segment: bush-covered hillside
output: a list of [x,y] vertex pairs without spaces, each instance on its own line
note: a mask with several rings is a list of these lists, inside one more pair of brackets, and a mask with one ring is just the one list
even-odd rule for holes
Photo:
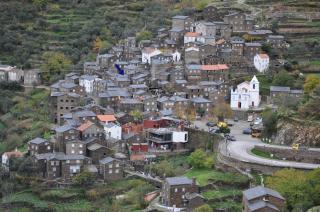
[[43,53],[49,51],[56,51],[64,53],[75,64],[77,64],[93,52],[93,43],[99,37],[102,41],[102,46],[101,51],[104,51],[118,40],[127,36],[136,35],[140,30],[147,31],[154,33],[157,28],[169,23],[167,18],[173,14],[163,2],[152,0],[153,1],[145,0],[140,1],[126,0],[117,1],[113,0],[57,0],[59,1],[47,0],[40,1],[34,0],[26,0],[22,1],[14,0],[8,1],[0,1],[0,43],[0,62],[20,66],[24,68],[36,67],[40,65]]

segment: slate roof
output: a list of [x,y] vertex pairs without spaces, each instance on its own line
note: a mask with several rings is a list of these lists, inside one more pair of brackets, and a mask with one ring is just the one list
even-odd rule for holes
[[55,131],[59,133],[62,133],[72,129],[76,129],[71,125],[65,125],[55,128]]
[[276,211],[280,211],[276,206],[268,202],[261,200],[253,203],[249,203],[248,206],[249,210],[252,211],[256,211],[263,208],[271,208]]
[[270,86],[270,91],[273,92],[290,92],[290,87],[278,86]]
[[101,145],[97,143],[95,143],[91,145],[86,148],[90,150],[90,151],[94,151],[104,147],[104,146]]
[[172,19],[180,19],[184,20],[188,18],[188,16],[176,15],[177,16],[173,16]]
[[255,199],[255,198],[263,196],[268,195],[284,200],[284,196],[283,198],[277,191],[264,187],[260,186],[259,186],[243,191],[243,195],[250,201],[251,199]]
[[191,101],[195,103],[210,103],[212,102],[206,99],[201,97],[195,97],[197,98],[192,98]]
[[192,180],[186,177],[168,177],[170,178],[166,178],[165,180],[170,186],[179,185],[188,185],[192,184]]
[[55,153],[51,153],[37,154],[35,155],[36,159],[41,160],[50,160],[54,159],[61,160],[83,160],[87,158],[83,155],[66,155],[65,153],[61,152],[57,152]]
[[100,160],[99,161],[100,164],[107,164],[115,160],[118,160],[116,159],[111,157],[108,157],[104,158]]
[[253,47],[261,47],[261,44],[259,43],[245,43],[246,46]]
[[48,141],[42,138],[40,138],[38,137],[34,139],[29,141],[28,143],[36,144],[40,144]]
[[88,110],[81,110],[83,111],[78,111],[74,113],[75,116],[80,117],[93,117],[97,115],[92,111]]

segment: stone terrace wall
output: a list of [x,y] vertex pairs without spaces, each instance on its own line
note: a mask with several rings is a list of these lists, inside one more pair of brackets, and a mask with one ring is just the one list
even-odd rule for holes
[[259,146],[255,146],[255,149],[274,154],[276,157],[281,159],[284,158],[287,160],[300,162],[311,163],[320,163],[320,151],[306,150],[300,150],[286,149],[282,149],[271,147]]

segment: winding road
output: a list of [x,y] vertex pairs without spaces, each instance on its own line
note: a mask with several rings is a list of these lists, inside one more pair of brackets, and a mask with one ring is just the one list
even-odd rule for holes
[[[242,134],[242,130],[249,127],[249,123],[244,121],[235,122],[235,124],[231,128],[231,135],[236,136],[236,141],[221,142],[219,146],[219,152],[223,155],[230,158],[241,161],[249,163],[275,167],[290,168],[303,169],[308,170],[313,169],[320,168],[320,164],[304,163],[300,162],[280,160],[264,158],[253,154],[251,151],[255,145],[260,146],[275,147],[281,149],[291,149],[291,147],[282,146],[276,145],[272,145],[264,143],[258,139],[253,138],[249,135]],[[208,128],[205,124],[205,122],[196,121],[195,125],[207,132]],[[310,150],[320,151],[320,148],[310,148]]]

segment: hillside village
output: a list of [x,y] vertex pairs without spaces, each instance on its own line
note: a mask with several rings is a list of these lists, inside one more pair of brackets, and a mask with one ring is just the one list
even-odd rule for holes
[[[290,46],[285,36],[275,33],[269,28],[259,27],[252,15],[239,10],[231,10],[223,13],[213,6],[208,6],[191,16],[177,15],[171,18],[172,25],[167,28],[159,28],[154,39],[137,41],[133,36],[120,41],[105,54],[98,53],[94,61],[85,61],[82,70],[69,72],[61,79],[47,86],[43,82],[43,72],[39,69],[22,70],[14,66],[0,65],[0,81],[17,82],[27,89],[45,89],[50,92],[49,107],[51,125],[49,135],[33,138],[27,142],[27,152],[13,150],[2,154],[2,165],[5,170],[12,173],[13,159],[20,158],[31,161],[32,167],[36,167],[33,175],[49,187],[68,187],[74,185],[76,177],[88,175],[92,177],[94,182],[108,185],[133,176],[154,185],[153,191],[144,193],[145,200],[148,204],[143,209],[147,211],[200,211],[210,203],[206,192],[215,190],[203,185],[201,176],[196,174],[181,174],[181,176],[166,176],[150,169],[165,158],[185,156],[201,150],[208,157],[216,157],[214,165],[209,163],[209,168],[227,172],[232,170],[233,175],[248,178],[239,183],[239,188],[243,191],[234,196],[235,201],[242,202],[242,211],[286,211],[286,198],[278,192],[256,182],[250,187],[248,179],[252,182],[255,172],[270,175],[281,168],[295,168],[305,170],[320,168],[319,149],[308,149],[302,152],[298,148],[296,152],[290,145],[279,149],[266,143],[275,138],[264,134],[266,126],[262,116],[266,109],[275,110],[289,99],[293,102],[302,100],[305,92],[301,86],[277,86],[265,83],[265,76],[279,73],[286,65],[285,61],[268,54],[267,47],[284,54]],[[238,141],[248,148],[267,154],[270,159],[279,159],[279,164],[251,161],[247,162],[237,145]],[[289,161],[295,161],[298,156],[298,162],[292,165]],[[269,93],[263,90],[267,85]],[[196,166],[191,163],[193,171]]]

